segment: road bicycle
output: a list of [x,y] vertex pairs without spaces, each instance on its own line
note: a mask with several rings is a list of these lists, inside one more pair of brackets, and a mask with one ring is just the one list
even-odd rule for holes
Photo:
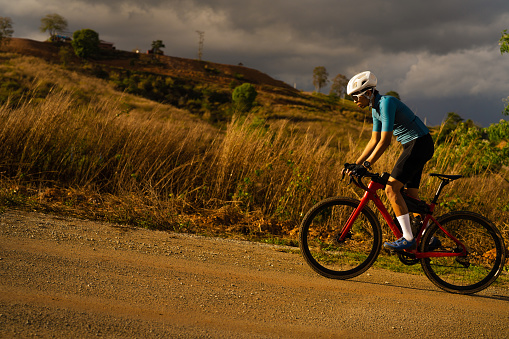
[[[444,186],[463,176],[431,173],[430,176],[439,178],[441,182],[431,203],[404,195],[415,228],[416,248],[395,252],[403,264],[410,265],[420,263],[425,274],[436,286],[451,293],[468,294],[479,292],[492,284],[500,274],[505,264],[506,251],[501,233],[492,222],[480,214],[468,211],[453,211],[437,218],[432,215]],[[385,188],[389,177],[388,173],[379,174],[367,172],[361,176],[350,176],[350,181],[365,191],[361,200],[344,197],[331,197],[319,202],[308,211],[300,225],[299,236],[300,249],[304,258],[314,271],[326,277],[336,279],[348,279],[360,275],[373,265],[380,252],[382,244],[382,230],[379,220],[368,204],[371,200],[383,217],[397,239],[402,238],[402,232],[376,192]],[[363,177],[370,178],[368,186],[363,183]]]

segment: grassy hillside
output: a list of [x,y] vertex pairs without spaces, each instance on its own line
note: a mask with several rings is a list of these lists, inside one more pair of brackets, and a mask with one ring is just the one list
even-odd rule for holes
[[[296,229],[305,211],[318,200],[333,195],[358,196],[362,193],[340,181],[342,164],[355,159],[370,133],[370,121],[365,121],[366,113],[359,110],[349,101],[332,101],[327,97],[302,93],[259,72],[244,67],[223,65],[166,57],[146,60],[126,52],[105,55],[97,60],[84,63],[62,52],[62,47],[28,41],[31,51],[19,41],[0,53],[0,123],[0,205],[70,214],[145,227],[180,231],[295,240]],[[509,243],[509,187],[504,159],[508,135],[503,124],[491,134],[498,135],[491,143],[481,140],[483,136],[464,139],[469,132],[451,134],[437,149],[435,157],[426,168],[426,172],[463,173],[469,176],[447,187],[439,213],[458,208],[480,212],[495,221]],[[239,115],[232,111],[230,99],[233,86],[247,81],[255,85],[259,94],[257,105],[249,115]],[[394,143],[375,167],[379,171],[389,171],[401,147]],[[429,199],[434,193],[438,181],[424,176],[422,196]],[[472,165],[489,154],[492,160],[470,172]]]
[[[367,114],[350,101],[334,102],[326,96],[317,96],[299,91],[282,82],[256,70],[241,66],[227,65],[166,56],[159,56],[119,51],[105,51],[94,59],[85,61],[79,59],[74,56],[70,44],[55,44],[24,39],[12,39],[2,49],[7,52],[13,52],[25,58],[10,59],[9,55],[3,55],[10,60],[4,64],[2,78],[7,81],[0,85],[0,103],[4,103],[9,96],[12,101],[17,101],[28,92],[38,97],[44,97],[51,88],[75,92],[74,96],[83,102],[87,102],[98,93],[111,97],[122,95],[124,99],[123,105],[125,110],[135,114],[140,111],[150,111],[153,103],[159,103],[167,110],[175,112],[177,107],[181,111],[182,115],[191,116],[212,124],[216,127],[224,127],[225,123],[231,120],[231,94],[235,87],[246,82],[254,85],[258,93],[256,110],[258,115],[271,122],[289,119],[297,123],[299,128],[320,130],[325,127],[344,132],[359,130],[359,121],[363,122]],[[150,99],[141,102],[140,98]]]

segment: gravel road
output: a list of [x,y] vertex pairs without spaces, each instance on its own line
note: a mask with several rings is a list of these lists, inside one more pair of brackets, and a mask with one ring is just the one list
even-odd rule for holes
[[372,268],[358,278],[345,281],[330,280],[317,275],[305,263],[296,250],[279,246],[138,229],[123,226],[49,215],[9,210],[0,215],[0,338],[42,337],[47,338],[179,338],[359,338],[427,338],[431,337],[494,338],[509,338],[509,288],[493,287],[472,296],[453,295],[439,290],[423,275],[407,275]]

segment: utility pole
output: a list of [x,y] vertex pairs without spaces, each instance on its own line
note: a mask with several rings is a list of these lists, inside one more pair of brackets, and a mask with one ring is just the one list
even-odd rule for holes
[[198,60],[201,61],[202,59],[203,51],[204,33],[206,32],[200,31],[196,31],[197,34],[198,32],[199,38],[198,56]]

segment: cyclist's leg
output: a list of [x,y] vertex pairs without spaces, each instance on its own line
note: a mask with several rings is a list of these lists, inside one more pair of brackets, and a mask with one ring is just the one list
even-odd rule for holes
[[409,142],[403,145],[403,151],[398,159],[392,172],[386,189],[386,193],[403,231],[403,238],[393,243],[384,243],[385,247],[396,250],[408,248],[413,246],[414,239],[411,228],[410,218],[408,213],[408,209],[401,194],[401,190],[405,184],[409,183],[410,195],[414,195],[418,196],[418,189],[423,169],[426,162],[432,157],[434,150],[433,142],[430,136],[428,135]]
[[412,188],[407,186],[405,190],[406,194],[411,197],[416,199],[420,199],[419,196],[419,188]]
[[411,141],[403,145],[403,151],[397,161],[391,174],[391,177],[406,185],[406,193],[412,197],[418,198],[418,192],[422,174],[425,164],[432,158],[434,151],[434,145],[431,137],[429,134],[422,137]]
[[387,196],[389,200],[396,215],[397,216],[403,215],[408,213],[408,209],[405,201],[401,193],[401,189],[404,187],[404,183],[391,176],[390,176],[387,184],[385,190]]
[[[386,194],[401,227],[403,232],[403,237],[408,241],[412,241],[413,237],[407,205],[402,196],[401,190],[410,178],[412,173],[415,169],[413,168],[411,160],[412,156],[412,151],[415,141],[411,141],[403,146],[403,150],[395,165],[388,182],[385,190]],[[387,244],[387,243],[383,245],[392,249],[398,247],[397,244],[393,243]]]
[[416,145],[414,151],[418,153],[422,156],[422,161],[415,166],[415,171],[412,177],[407,181],[406,186],[406,194],[416,199],[420,199],[419,194],[419,188],[424,167],[427,162],[432,158],[434,151],[434,147],[432,139],[429,135],[423,138],[423,142],[419,143],[419,145]]
[[400,190],[404,187],[404,183],[396,179],[391,176],[389,179],[385,190],[394,212],[403,232],[403,237],[408,241],[412,241],[413,237],[410,220],[408,209]]
[[419,199],[419,188],[424,167],[425,163],[421,164],[423,165],[417,166],[413,176],[408,180],[405,186],[405,193],[413,198]]

